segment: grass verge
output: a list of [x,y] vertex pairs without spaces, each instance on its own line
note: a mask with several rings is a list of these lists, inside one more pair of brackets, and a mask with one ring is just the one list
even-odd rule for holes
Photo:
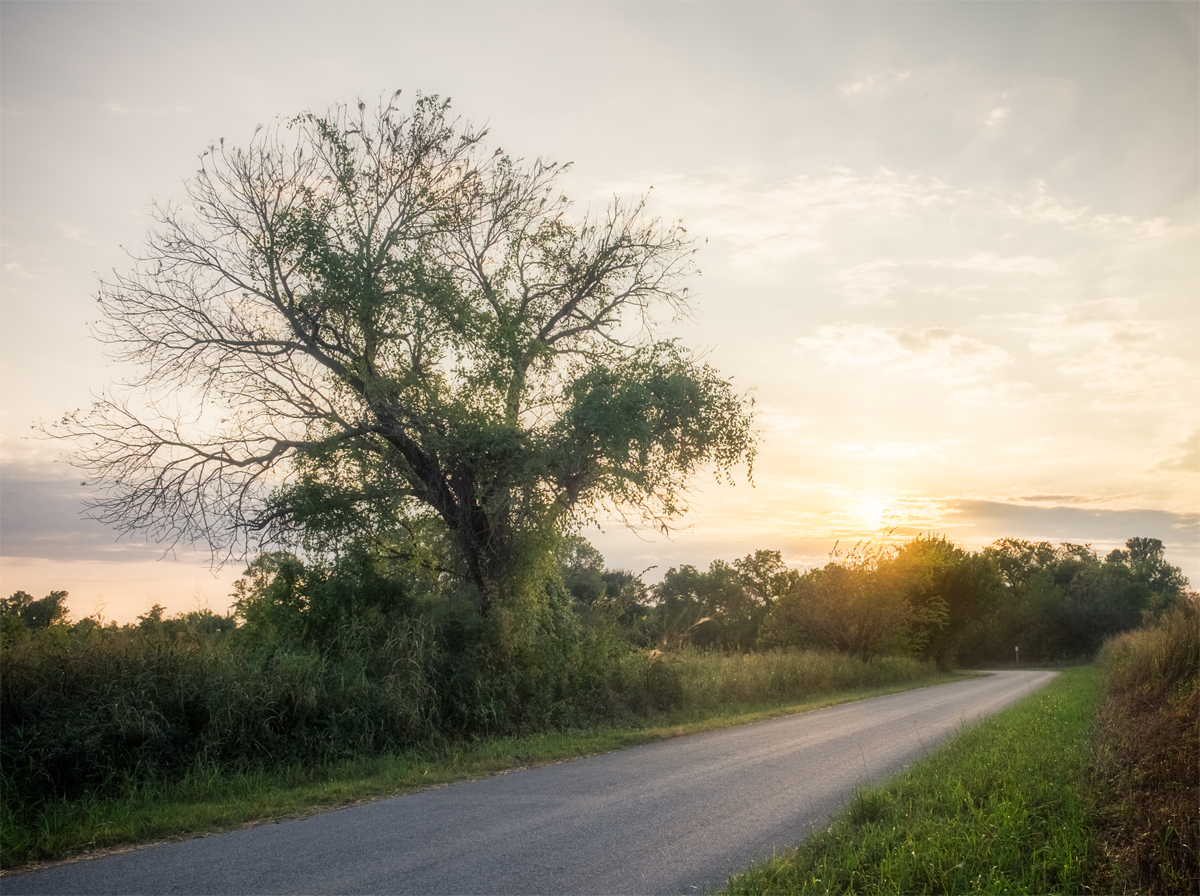
[[1093,879],[1091,786],[1092,735],[1096,713],[1103,698],[1103,678],[1095,666],[1067,669],[1044,688],[998,714],[960,733],[947,746],[880,787],[860,790],[845,813],[826,831],[816,834],[797,849],[731,880],[727,894],[802,893],[1085,893]]
[[1098,848],[1107,859],[1107,873],[1100,885],[1109,892],[1138,892],[1154,894],[1200,893],[1200,630],[1200,608],[1192,602],[1179,607],[1150,627],[1118,636],[1106,644],[1097,660],[1107,677],[1107,701],[1099,716],[1097,771],[1100,811],[1098,819]]
[[842,691],[802,701],[732,703],[718,710],[678,711],[622,726],[609,725],[580,730],[550,732],[524,737],[488,738],[466,743],[441,744],[397,754],[304,767],[266,768],[237,772],[200,767],[175,782],[146,781],[117,798],[86,798],[49,804],[27,818],[5,804],[0,822],[0,865],[6,871],[110,849],[288,819],[371,800],[504,772],[725,728],[965,678],[962,674],[934,676],[892,685]]

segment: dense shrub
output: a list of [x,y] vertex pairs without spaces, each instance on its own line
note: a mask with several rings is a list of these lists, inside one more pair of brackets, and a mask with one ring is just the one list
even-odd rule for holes
[[96,628],[82,633],[54,625],[4,649],[0,665],[0,705],[5,731],[0,744],[6,798],[41,799],[113,790],[139,778],[178,774],[199,762],[231,767],[323,759],[399,748],[427,738],[437,730],[437,691],[433,679],[438,649],[431,627],[417,620],[362,620],[348,621],[329,650],[299,646],[251,646],[205,634]]
[[1108,697],[1100,718],[1098,769],[1105,813],[1102,846],[1113,862],[1113,890],[1168,894],[1200,892],[1200,727],[1200,612],[1194,599],[1172,610],[1151,626],[1107,641],[1097,659],[1106,673]]
[[673,709],[716,709],[728,704],[798,699],[835,690],[915,679],[932,671],[930,665],[906,658],[867,662],[834,653],[775,651],[745,655],[689,649],[674,654],[633,649],[615,628],[596,624],[583,631],[563,602],[547,601],[535,637],[507,638],[499,625],[449,611],[412,616],[368,612],[344,621],[321,644],[259,639],[246,629],[224,634],[166,626],[72,628],[53,625],[6,648],[0,656],[0,710],[5,724],[0,750],[6,804],[9,809],[88,794],[118,793],[139,781],[177,777],[198,766],[228,768],[312,763],[398,751],[430,741],[526,732],[625,719]]

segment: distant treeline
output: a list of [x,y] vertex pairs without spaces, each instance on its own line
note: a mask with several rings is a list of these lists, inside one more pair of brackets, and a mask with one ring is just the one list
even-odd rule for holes
[[[574,619],[565,628],[605,628],[635,647],[671,650],[685,645],[743,652],[783,646],[834,650],[866,660],[891,654],[936,661],[943,668],[1008,661],[1019,655],[1027,662],[1068,661],[1092,656],[1107,637],[1139,626],[1187,598],[1189,583],[1178,568],[1168,563],[1160,539],[1132,538],[1102,558],[1088,546],[1003,538],[979,552],[965,550],[941,536],[920,536],[899,544],[860,543],[848,551],[835,549],[826,565],[802,572],[786,566],[779,551],[759,550],[731,562],[714,560],[705,572],[690,565],[670,568],[660,583],[648,585],[630,571],[607,569],[601,553],[582,537],[565,538],[557,554],[563,598]],[[240,630],[244,643],[327,643],[340,627],[366,616],[453,617],[457,587],[430,567],[398,566],[373,558],[351,557],[331,564],[307,563],[287,553],[260,554],[237,583],[233,611],[227,616],[203,609],[167,617],[158,603],[121,630],[219,636]],[[90,616],[72,623],[65,605],[67,591],[54,591],[40,600],[22,591],[0,600],[0,633],[6,646],[55,624],[81,632],[119,627]]]
[[619,623],[638,643],[668,648],[684,644],[745,651],[776,647],[801,647],[837,650],[866,660],[885,655],[908,655],[937,662],[943,668],[1014,661],[1044,662],[1090,658],[1108,636],[1135,628],[1184,600],[1189,584],[1178,568],[1166,562],[1163,544],[1158,539],[1134,538],[1102,559],[1088,546],[1002,539],[980,552],[968,551],[939,536],[922,536],[894,545],[860,544],[846,552],[835,551],[825,566],[802,572],[786,567],[779,552],[759,550],[733,562],[713,561],[706,572],[689,565],[670,569],[658,585],[648,588],[628,572],[604,570],[601,555],[580,539],[569,544],[563,562],[565,585],[580,607],[609,607]]
[[834,688],[916,678],[937,666],[1011,664],[1018,645],[1022,663],[1088,658],[1110,635],[1138,627],[1190,599],[1185,578],[1165,560],[1162,542],[1142,538],[1101,558],[1085,547],[1004,539],[977,553],[931,535],[892,545],[860,545],[807,572],[788,568],[777,551],[757,551],[735,561],[673,568],[653,587],[628,571],[607,569],[600,553],[579,537],[563,541],[544,601],[527,609],[521,626],[479,614],[468,590],[444,572],[434,552],[421,556],[345,555],[326,562],[306,562],[286,552],[260,555],[237,583],[232,615],[200,610],[167,617],[159,604],[123,627],[92,618],[71,621],[62,590],[38,599],[20,591],[0,601],[0,759],[6,813],[21,818],[46,801],[123,790],[148,777],[182,775],[195,768],[314,762],[401,750],[417,744],[597,723],[726,700],[797,699]]

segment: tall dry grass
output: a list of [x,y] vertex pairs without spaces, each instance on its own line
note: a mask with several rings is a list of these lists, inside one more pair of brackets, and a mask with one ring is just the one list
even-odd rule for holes
[[1171,894],[1200,892],[1200,612],[1194,600],[1175,609],[1147,628],[1117,636],[1106,643],[1097,660],[1107,676],[1107,701],[1099,717],[1097,770],[1101,797],[1101,848],[1108,856],[1113,891]]
[[731,654],[691,649],[686,649],[661,659],[679,683],[679,703],[683,708],[710,710],[728,705],[801,699],[835,692],[912,681],[937,674],[935,664],[906,657],[884,657],[868,662],[835,651],[797,650],[780,649],[747,654]]

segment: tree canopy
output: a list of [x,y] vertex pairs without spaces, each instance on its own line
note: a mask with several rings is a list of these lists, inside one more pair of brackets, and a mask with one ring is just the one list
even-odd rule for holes
[[486,132],[450,117],[448,101],[420,95],[408,112],[397,107],[399,92],[372,109],[362,102],[261,127],[244,148],[217,142],[204,151],[183,202],[154,206],[155,226],[131,267],[101,286],[99,337],[137,372],[104,394],[91,409],[65,417],[62,430],[84,442],[78,461],[104,489],[93,515],[125,531],[140,530],[165,543],[204,542],[218,559],[292,542],[323,552],[364,540],[400,556],[426,550],[431,525],[446,534],[452,568],[475,586],[485,611],[541,560],[548,538],[607,508],[665,527],[686,510],[686,481],[703,466],[728,479],[734,466],[755,456],[750,402],[714,369],[656,332],[659,324],[686,311],[696,243],[681,226],[650,217],[644,200],[613,199],[603,210],[577,214],[558,186],[564,166],[485,149]]

